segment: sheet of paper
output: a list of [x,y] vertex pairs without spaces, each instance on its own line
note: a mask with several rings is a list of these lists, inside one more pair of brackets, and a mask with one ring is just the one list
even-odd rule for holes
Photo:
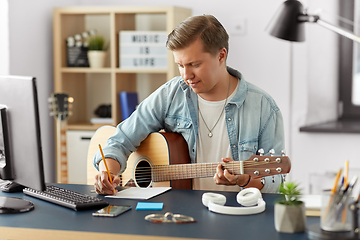
[[137,199],[149,199],[160,194],[165,192],[171,189],[171,187],[156,187],[146,188],[130,187],[132,188],[125,189],[119,192],[115,195],[108,195],[105,197],[112,198],[118,198]]

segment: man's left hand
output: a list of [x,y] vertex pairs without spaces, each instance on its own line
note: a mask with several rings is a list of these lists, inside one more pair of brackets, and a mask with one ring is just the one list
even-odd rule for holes
[[[214,180],[217,185],[237,185],[242,186],[247,185],[247,184],[249,181],[250,175],[246,174],[236,175],[232,174],[226,169],[224,170],[222,165],[220,163],[217,167],[216,172],[214,176]],[[233,159],[229,158],[222,158],[222,161],[225,163],[232,161],[234,161]]]

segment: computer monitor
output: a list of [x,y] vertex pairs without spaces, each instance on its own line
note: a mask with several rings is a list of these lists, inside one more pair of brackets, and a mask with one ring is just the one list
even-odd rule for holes
[[[0,76],[0,144],[0,178],[4,180],[10,180],[23,186],[43,191],[45,187],[42,150],[41,144],[39,114],[36,79],[34,77],[6,76]],[[2,205],[4,201],[0,201],[0,211],[7,207]]]

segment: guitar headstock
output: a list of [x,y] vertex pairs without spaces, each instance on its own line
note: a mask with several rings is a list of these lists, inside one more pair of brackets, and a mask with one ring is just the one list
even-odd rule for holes
[[62,93],[53,93],[49,99],[50,107],[51,110],[50,115],[61,121],[64,121],[68,119],[69,115],[71,115],[71,114],[70,110],[72,106],[72,102],[75,100],[73,98],[68,96],[68,94]]
[[244,161],[244,173],[251,175],[251,177],[256,178],[264,177],[273,175],[289,173],[291,168],[291,163],[289,157],[282,154],[281,156],[277,156],[271,155],[272,156],[262,155],[252,155],[248,160]]

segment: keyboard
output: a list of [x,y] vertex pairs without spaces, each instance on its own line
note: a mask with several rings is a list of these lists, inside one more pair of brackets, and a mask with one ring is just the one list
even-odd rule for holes
[[98,209],[109,205],[107,202],[100,198],[95,197],[80,193],[69,190],[59,187],[52,185],[48,185],[44,191],[41,191],[30,188],[24,188],[23,190],[24,194],[50,202],[65,207],[69,208],[76,211],[83,210],[98,208]]

